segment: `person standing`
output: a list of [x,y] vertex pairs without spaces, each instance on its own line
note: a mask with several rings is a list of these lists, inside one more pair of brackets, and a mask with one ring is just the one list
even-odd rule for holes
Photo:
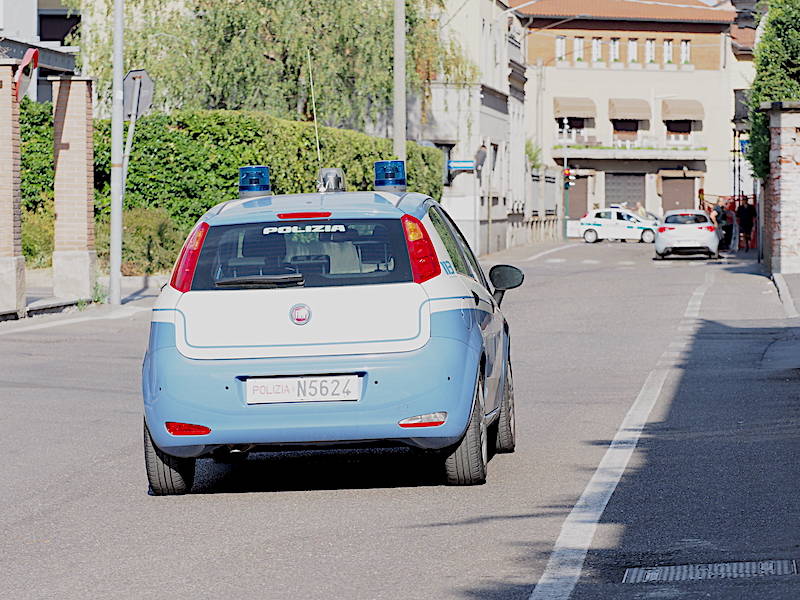
[[749,251],[751,247],[751,236],[756,217],[756,210],[751,201],[747,201],[739,206],[736,212],[740,231],[744,236],[745,239],[746,251]]
[[717,228],[718,236],[720,239],[720,250],[727,250],[729,241],[726,238],[729,226],[728,215],[723,199],[719,199],[716,204],[711,214],[712,220]]

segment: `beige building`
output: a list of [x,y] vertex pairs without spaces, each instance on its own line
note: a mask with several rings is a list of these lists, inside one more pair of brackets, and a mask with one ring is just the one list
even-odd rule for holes
[[735,89],[747,88],[752,77],[752,63],[735,55],[730,33],[736,14],[731,5],[716,9],[698,0],[682,0],[678,3],[654,3],[631,0],[598,0],[590,4],[579,0],[542,0],[525,8],[523,0],[514,2],[528,18],[528,131],[541,149],[546,164],[570,167],[579,176],[570,192],[568,216],[577,220],[589,209],[620,203],[641,203],[655,215],[669,209],[698,206],[701,197],[724,196],[734,193],[733,162]]

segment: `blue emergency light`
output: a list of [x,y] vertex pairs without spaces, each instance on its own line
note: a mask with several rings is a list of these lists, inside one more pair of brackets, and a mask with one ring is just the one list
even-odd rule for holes
[[383,191],[406,192],[407,186],[405,162],[400,160],[392,160],[390,161],[378,161],[374,163],[374,171],[375,177],[374,186],[376,190]]
[[269,167],[265,166],[245,166],[239,168],[239,198],[246,198],[271,194],[270,172]]

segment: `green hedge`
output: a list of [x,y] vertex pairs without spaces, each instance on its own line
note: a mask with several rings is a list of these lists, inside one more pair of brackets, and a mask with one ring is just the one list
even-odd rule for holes
[[[237,197],[238,166],[250,164],[270,165],[274,192],[278,194],[314,191],[318,166],[313,124],[288,121],[255,112],[225,111],[180,111],[170,114],[156,114],[140,120],[137,124],[125,199],[126,208],[145,207],[162,207],[182,226],[188,225],[214,204]],[[354,131],[320,127],[320,141],[323,166],[343,168],[349,190],[363,190],[372,188],[373,161],[392,158],[391,140],[371,137]],[[408,150],[409,188],[439,198],[442,190],[442,154],[437,150],[410,143]],[[98,212],[108,212],[110,193],[110,126],[106,120],[96,124],[95,147],[95,200]]]
[[[237,197],[238,166],[250,164],[270,165],[274,193],[293,193],[314,191],[318,167],[313,124],[283,120],[258,112],[228,111],[178,111],[170,114],[154,114],[141,119],[137,124],[125,195],[126,214],[136,214],[137,225],[131,229],[161,232],[143,237],[127,228],[123,244],[131,247],[127,259],[133,271],[147,272],[160,267],[165,259],[159,254],[154,255],[152,240],[173,241],[164,230],[164,215],[171,220],[177,233],[182,237],[190,225],[209,208],[220,202]],[[23,207],[26,211],[52,215],[53,181],[52,132],[52,105],[25,101],[21,106]],[[371,137],[354,131],[320,127],[320,141],[323,166],[343,168],[349,190],[371,189],[373,161],[392,158],[392,143],[389,139]],[[98,119],[95,123],[95,208],[98,220],[98,249],[101,254],[107,245],[105,224],[110,208],[110,122]],[[410,189],[439,199],[442,189],[442,154],[438,150],[409,143],[407,165]],[[39,263],[48,261],[40,256],[48,251],[47,244],[42,242],[43,220],[28,219],[36,228],[26,249],[26,257]],[[159,209],[150,221],[136,209]]]

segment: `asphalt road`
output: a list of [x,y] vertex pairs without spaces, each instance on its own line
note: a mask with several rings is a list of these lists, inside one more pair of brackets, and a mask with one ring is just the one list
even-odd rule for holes
[[[0,595],[9,598],[291,598],[404,599],[543,598],[691,598],[772,599],[800,597],[800,577],[795,575],[726,580],[640,584],[620,583],[628,567],[800,558],[799,429],[800,333],[788,319],[770,281],[748,259],[652,261],[652,245],[608,243],[574,245],[525,261],[548,248],[520,249],[490,259],[515,263],[527,272],[524,288],[508,293],[503,304],[511,324],[518,421],[518,452],[492,458],[487,485],[473,488],[441,487],[425,465],[406,452],[343,451],[251,456],[243,465],[227,466],[201,460],[194,494],[163,499],[148,495],[142,457],[140,367],[149,331],[146,293],[123,314],[104,308],[0,325],[0,372],[2,479],[0,490]],[[654,405],[639,429],[629,427],[628,410],[646,403],[649,393]],[[626,468],[615,475],[600,460],[620,452],[631,454]],[[576,587],[555,555],[581,559]],[[585,561],[577,538],[591,530]]]

